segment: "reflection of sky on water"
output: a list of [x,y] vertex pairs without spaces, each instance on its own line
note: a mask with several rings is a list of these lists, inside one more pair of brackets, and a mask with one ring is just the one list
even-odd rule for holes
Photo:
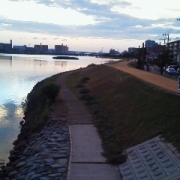
[[23,116],[22,110],[20,106],[19,105],[15,105],[13,102],[9,102],[0,106],[0,145],[1,143],[0,152],[0,159],[8,160],[7,159],[8,155],[10,155],[6,152],[9,152],[13,147],[12,143],[16,138],[19,132],[19,123]]
[[9,156],[9,152],[13,147],[12,143],[16,139],[19,132],[19,123],[22,119],[23,116],[21,107],[21,103],[23,100],[32,89],[35,84],[45,78],[54,74],[55,73],[60,73],[59,68],[55,68],[54,62],[50,62],[23,58],[13,58],[15,57],[9,58],[7,57],[3,59],[1,55],[0,60],[0,146],[0,159],[4,159],[7,163],[7,157]]
[[32,89],[35,84],[40,81],[48,77],[58,73],[80,68],[81,67],[85,67],[90,64],[94,63],[96,64],[100,64],[108,60],[103,60],[92,57],[79,57],[79,60],[53,60],[52,56],[46,55],[15,55],[11,56],[7,55],[2,55],[1,53],[0,58],[0,159],[8,160],[7,159],[9,152],[13,147],[12,143],[17,137],[19,133],[19,123],[22,119],[23,115],[22,113],[21,104],[23,100]]

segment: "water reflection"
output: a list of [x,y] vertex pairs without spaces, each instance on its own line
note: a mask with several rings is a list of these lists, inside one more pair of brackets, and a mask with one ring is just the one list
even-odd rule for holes
[[5,118],[7,116],[8,112],[7,108],[3,105],[1,106],[0,107],[0,129],[3,125],[4,126],[9,123],[8,122]]
[[0,96],[0,145],[1,143],[0,150],[0,158],[8,162],[9,151],[13,149],[12,143],[16,140],[20,130],[19,126],[19,122],[21,121],[23,116],[23,112],[21,107],[21,103],[23,100],[32,89],[35,84],[40,81],[52,75],[60,72],[60,68],[52,61],[37,59],[37,57],[33,58],[31,56],[27,57],[21,56],[23,57],[9,56],[0,56]]
[[2,121],[6,121],[5,120],[9,122],[7,124],[6,122],[6,126],[10,123],[12,123],[13,119],[16,117],[20,118],[19,117],[21,114],[22,116],[22,111],[19,109],[22,108],[12,102],[10,102],[5,104],[4,104],[0,106],[0,126],[1,128],[3,123],[4,124]]
[[1,56],[0,54],[0,61],[1,59],[4,60],[11,60],[12,62],[12,56]]
[[47,55],[14,55],[10,56],[5,54],[0,54],[0,115],[0,160],[2,159],[7,161],[7,158],[9,154],[9,151],[13,149],[12,143],[17,137],[19,133],[20,128],[19,127],[19,123],[22,119],[23,115],[21,107],[21,103],[23,100],[32,89],[36,83],[46,78],[58,73],[80,68],[81,67],[85,67],[88,65],[93,63],[98,64],[102,64],[104,60],[98,58],[88,57],[79,57],[78,61],[67,60],[61,61],[63,60],[59,60],[53,61],[53,56]]
[[34,66],[45,66],[49,63],[46,61],[45,61],[36,59],[34,61]]
[[12,56],[0,56],[0,64],[3,65],[4,68],[7,66],[11,67],[12,65]]
[[15,139],[19,133],[19,122],[22,120],[23,114],[21,106],[19,105],[14,104],[14,102],[9,102],[0,106],[0,145],[1,143],[0,152],[0,159],[4,159],[7,163],[8,159],[8,153],[13,146],[12,147],[12,143]]
[[54,64],[62,67],[65,66],[67,66],[67,62],[65,61],[54,61]]

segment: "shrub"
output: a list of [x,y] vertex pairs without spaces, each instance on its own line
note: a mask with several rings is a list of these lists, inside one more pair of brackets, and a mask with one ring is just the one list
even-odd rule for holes
[[90,90],[86,88],[85,88],[81,90],[80,89],[80,94],[86,94],[90,93]]
[[36,130],[41,127],[45,123],[49,116],[49,109],[52,102],[54,101],[58,94],[60,89],[60,87],[51,80],[50,79],[46,79],[36,84],[32,90],[22,104],[23,110],[24,108],[24,112],[25,118],[24,116],[25,123],[23,123],[23,130],[27,131],[28,132],[32,132]]
[[90,79],[91,78],[85,77],[81,79],[80,82],[81,83],[87,83],[88,79],[89,81]]
[[49,99],[50,101],[54,101],[55,99],[58,95],[60,88],[58,85],[53,82],[49,82],[45,84],[44,84],[41,89],[41,92],[46,95]]

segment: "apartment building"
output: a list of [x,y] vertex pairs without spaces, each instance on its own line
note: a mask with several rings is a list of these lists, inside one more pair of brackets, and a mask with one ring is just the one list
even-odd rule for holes
[[167,45],[167,47],[170,51],[170,57],[172,58],[173,62],[178,63],[180,66],[180,40],[177,41],[171,42],[170,41]]

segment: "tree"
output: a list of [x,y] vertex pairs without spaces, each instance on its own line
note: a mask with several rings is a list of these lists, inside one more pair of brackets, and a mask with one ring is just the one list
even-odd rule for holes
[[159,54],[158,58],[155,60],[154,59],[154,64],[155,64],[160,67],[160,72],[162,76],[164,69],[165,66],[172,63],[172,61],[170,57],[170,51],[171,50],[167,49],[164,48],[163,52]]
[[136,57],[137,61],[137,68],[140,69],[144,69],[144,64],[146,64],[145,59],[145,57],[147,53],[147,49],[143,47],[141,48],[139,48],[137,53],[135,57]]

